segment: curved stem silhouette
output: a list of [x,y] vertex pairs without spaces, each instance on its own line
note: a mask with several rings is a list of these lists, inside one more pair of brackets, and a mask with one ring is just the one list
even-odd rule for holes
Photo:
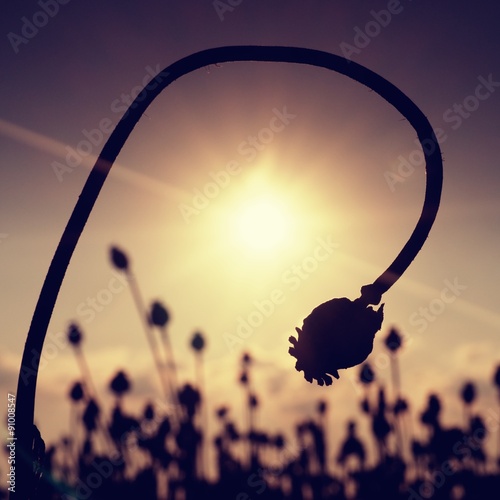
[[[378,303],[382,294],[387,291],[406,269],[417,254],[425,241],[433,223],[439,206],[442,181],[442,162],[440,149],[432,128],[426,117],[412,101],[395,86],[372,71],[354,62],[326,52],[304,48],[260,46],[230,46],[205,50],[186,57],[170,65],[155,78],[156,85],[147,85],[131,105],[110,136],[98,158],[85,184],[61,238],[44,281],[27,336],[17,388],[17,443],[21,453],[30,458],[33,439],[33,421],[38,365],[31,371],[33,352],[41,353],[47,329],[60,288],[74,250],[105,180],[121,149],[137,123],[148,107],[167,86],[182,76],[211,64],[241,61],[283,62],[305,64],[332,70],[345,75],[368,87],[380,95],[406,118],[416,131],[423,148],[426,160],[427,182],[424,206],[417,224],[409,240],[389,268],[371,285],[364,287],[363,298],[370,303]],[[28,499],[32,464],[29,459],[18,463],[16,489],[11,498]]]

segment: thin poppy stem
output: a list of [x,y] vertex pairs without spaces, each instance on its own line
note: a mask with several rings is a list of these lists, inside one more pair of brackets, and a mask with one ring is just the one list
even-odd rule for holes
[[[399,404],[400,392],[400,379],[399,366],[396,352],[390,354],[391,366],[391,371],[393,387],[393,397],[395,404]],[[403,457],[403,438],[401,425],[401,421],[399,417],[399,413],[394,415],[394,419],[396,435],[396,452],[399,457]]]
[[206,478],[206,472],[207,456],[206,458],[207,448],[206,444],[208,441],[208,417],[207,398],[205,392],[203,370],[203,365],[202,352],[195,353],[196,376],[200,394],[201,396],[201,404],[200,406],[202,433],[203,438],[200,445],[200,479]]
[[82,377],[86,385],[89,396],[97,400],[98,399],[96,387],[93,381],[90,370],[86,361],[82,350],[80,346],[74,346],[76,359],[79,366]]
[[[175,388],[169,383],[169,379],[165,377],[162,360],[161,359],[159,346],[155,340],[152,327],[148,319],[148,314],[143,301],[136,278],[132,273],[133,272],[127,270],[128,279],[130,284],[130,288],[134,302],[138,311],[141,321],[153,358],[159,376],[161,388],[167,402],[171,398],[174,402],[177,400],[176,395]],[[177,419],[177,414],[175,411],[174,414]]]
[[175,362],[174,355],[169,335],[166,326],[160,326],[160,334],[162,338],[163,342],[163,346],[165,351],[165,361],[166,359],[165,367],[167,371],[167,381],[169,385],[172,399],[177,406],[178,403],[177,392],[179,388],[177,376],[177,370]]
[[[89,400],[93,398],[99,408],[102,408],[98,398],[97,390],[92,378],[91,373],[80,345],[75,345],[74,348],[75,356],[81,372],[82,377],[89,393]],[[115,452],[115,447],[111,438],[107,430],[107,426],[103,424],[100,414],[98,415],[96,425],[97,423],[97,428],[102,437],[103,448],[109,453]]]

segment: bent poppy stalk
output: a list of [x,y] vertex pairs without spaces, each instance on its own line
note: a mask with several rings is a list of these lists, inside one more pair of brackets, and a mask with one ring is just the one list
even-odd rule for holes
[[[137,123],[150,105],[166,87],[179,78],[196,70],[215,64],[240,61],[259,61],[303,64],[334,71],[347,76],[377,93],[402,114],[416,131],[426,159],[427,185],[423,212],[410,239],[388,270],[363,292],[357,303],[367,308],[380,302],[382,294],[401,276],[422,246],[434,221],[440,199],[442,179],[442,161],[439,145],[429,121],[414,103],[396,87],[382,77],[358,63],[327,52],[297,47],[261,46],[229,46],[204,50],[180,59],[163,70],[154,78],[156,85],[147,84],[130,105],[108,139],[94,165],[79,197],[58,245],[41,290],[29,329],[22,358],[17,390],[17,432],[20,455],[29,459],[20,461],[17,468],[18,488],[11,496],[16,499],[27,499],[29,495],[29,485],[32,473],[33,455],[32,450],[34,409],[38,367],[26,380],[23,369],[31,365],[33,351],[41,352],[52,313],[63,279],[76,246],[99,194],[113,164]],[[301,353],[306,351],[303,339],[320,337],[304,326],[303,333],[295,348],[296,354],[302,357]],[[325,364],[324,369],[333,374],[347,362],[342,355],[336,363]],[[362,357],[361,351],[349,358],[349,364]],[[347,332],[353,331],[353,324],[348,328],[347,314],[343,320]],[[309,366],[316,359],[311,350]],[[127,261],[119,261],[118,266],[127,266]],[[320,375],[324,372],[311,372]],[[382,314],[380,310],[372,313]]]

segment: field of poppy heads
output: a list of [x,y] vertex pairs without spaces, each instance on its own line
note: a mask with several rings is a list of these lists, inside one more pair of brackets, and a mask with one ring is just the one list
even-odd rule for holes
[[[183,383],[178,379],[174,354],[168,334],[169,312],[163,304],[155,302],[146,308],[135,279],[129,279],[131,290],[155,364],[163,393],[161,399],[143,401],[143,407],[131,414],[124,410],[124,401],[133,383],[125,371],[118,371],[108,383],[109,394],[114,400],[110,413],[104,411],[84,355],[84,333],[77,324],[71,324],[66,333],[82,378],[72,384],[67,396],[71,411],[71,426],[57,443],[45,443],[38,433],[33,445],[33,470],[31,498],[40,500],[133,499],[198,500],[204,498],[227,500],[278,499],[284,500],[357,499],[411,500],[430,499],[496,499],[500,490],[500,366],[492,368],[491,382],[498,391],[498,407],[481,410],[475,382],[466,381],[458,395],[464,408],[461,427],[445,427],[442,423],[442,395],[431,394],[421,410],[413,410],[401,389],[398,356],[404,339],[394,327],[383,338],[391,360],[391,387],[387,388],[379,380],[369,361],[355,368],[361,388],[358,415],[353,415],[345,430],[327,428],[328,403],[323,400],[317,402],[315,412],[305,421],[297,422],[293,440],[282,434],[272,434],[256,424],[261,398],[253,381],[254,360],[250,353],[242,354],[237,379],[245,396],[246,406],[242,421],[235,421],[228,406],[220,406],[212,416],[207,414],[206,389],[203,374],[203,358],[206,342],[203,333],[195,332],[190,343],[196,364],[196,384]],[[132,277],[129,260],[123,251],[113,247],[110,260],[116,269]],[[364,420],[370,424],[371,435],[361,437],[356,427]],[[338,449],[333,449],[325,436],[344,434]],[[207,439],[209,418],[211,430],[216,429],[214,440]],[[368,448],[376,450],[375,460],[368,460]],[[418,418],[418,429],[412,422],[411,413]],[[3,488],[0,498],[8,498]]]

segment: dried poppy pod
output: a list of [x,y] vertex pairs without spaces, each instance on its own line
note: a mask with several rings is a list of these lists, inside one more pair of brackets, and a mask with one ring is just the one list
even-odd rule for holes
[[292,344],[288,352],[297,359],[295,367],[298,371],[304,371],[304,378],[311,383],[314,378],[319,385],[332,385],[331,374],[334,378],[339,378],[338,370],[351,367],[363,362],[372,351],[375,334],[380,330],[383,319],[383,304],[376,310],[366,305],[365,301],[361,298],[352,301],[346,298],[336,298],[317,306],[304,321],[302,329],[296,328],[298,335],[297,339],[292,336],[288,339]]

